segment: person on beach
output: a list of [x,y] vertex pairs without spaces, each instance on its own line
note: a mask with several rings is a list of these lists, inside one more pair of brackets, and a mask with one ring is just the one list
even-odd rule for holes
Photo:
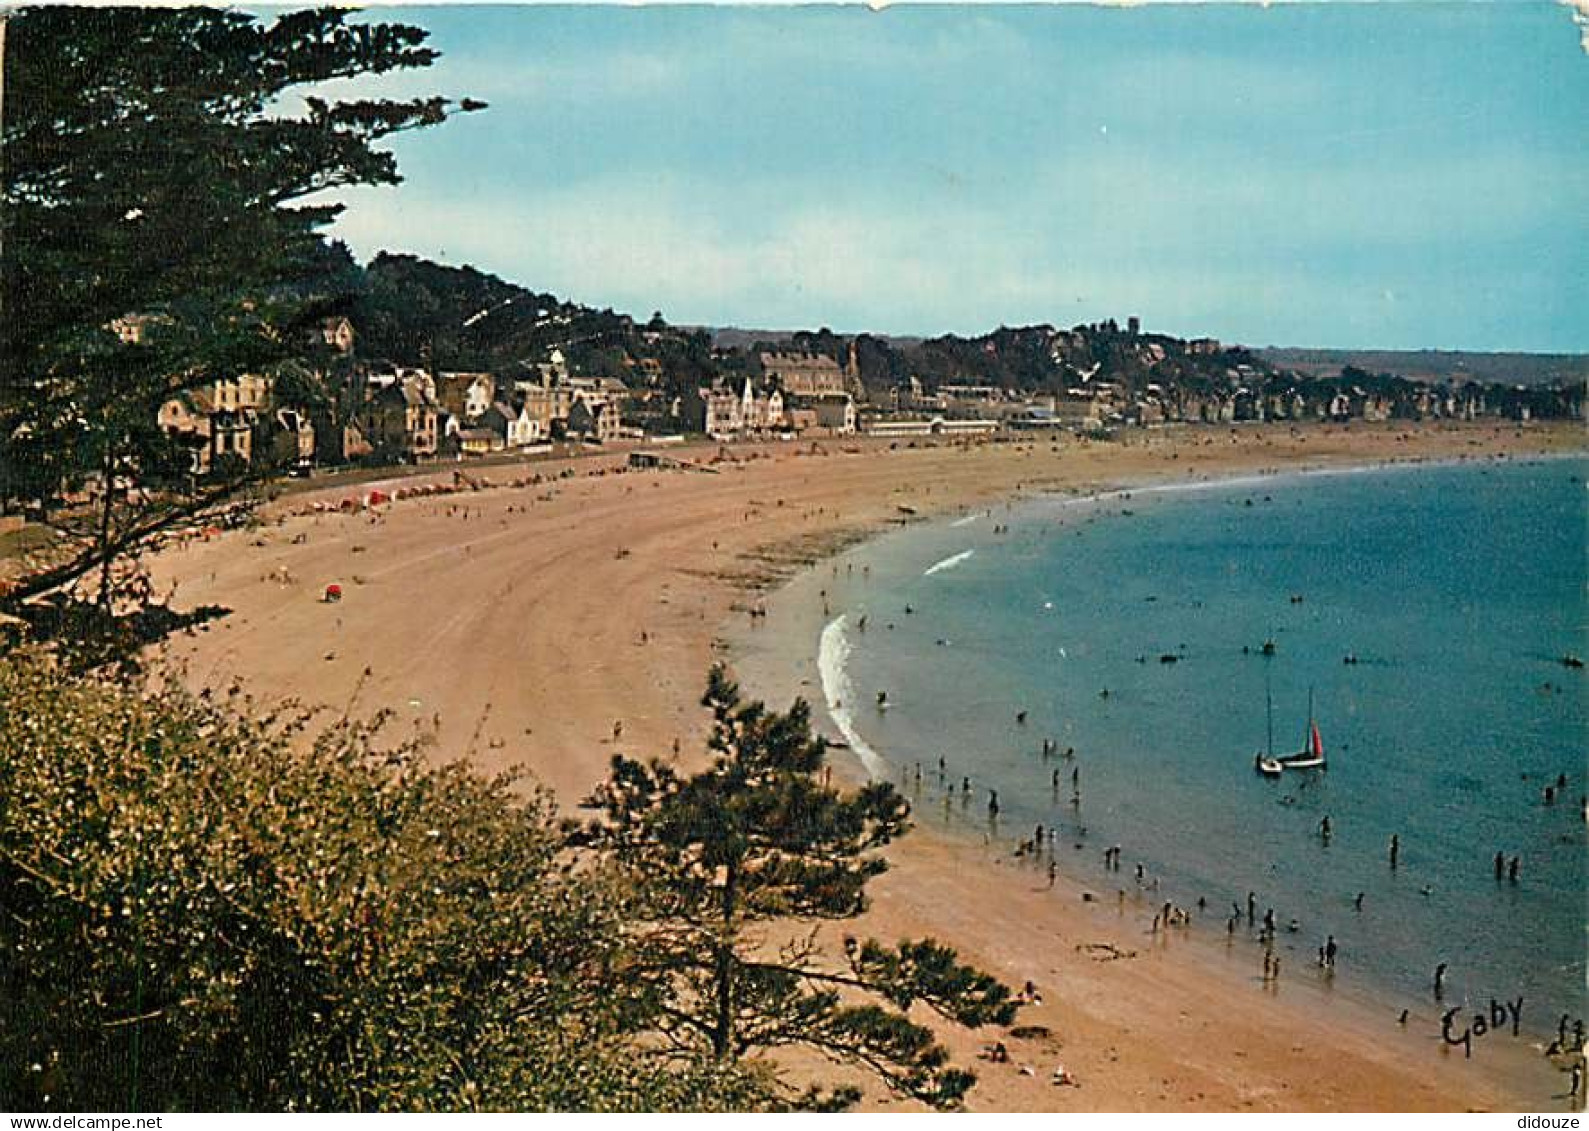
[[1246,918],[1249,924],[1253,922],[1255,915],[1255,892],[1249,891],[1246,901]]
[[1338,951],[1338,946],[1333,936],[1329,934],[1324,949],[1325,965],[1330,968],[1334,968]]
[[1505,867],[1505,857],[1503,852],[1498,851],[1494,858],[1494,876],[1496,881],[1502,880]]
[[1047,870],[1048,888],[1051,890],[1055,887],[1057,879],[1057,861],[1051,858],[1048,863]]
[[1331,820],[1329,816],[1325,814],[1319,825],[1318,831],[1322,840],[1328,842],[1331,836]]
[[971,779],[967,776],[963,776],[961,787],[961,791],[963,795],[969,796],[971,789]]
[[1434,992],[1434,997],[1438,1000],[1443,998],[1445,974],[1448,968],[1448,963],[1442,962],[1437,965],[1434,974],[1434,980],[1433,984]]
[[1361,913],[1363,907],[1363,903],[1366,893],[1359,891],[1354,899],[1354,911]]
[[1510,860],[1508,866],[1508,878],[1511,883],[1517,883],[1519,879],[1520,858],[1515,855]]
[[1390,840],[1389,851],[1389,863],[1391,868],[1394,869],[1398,866],[1399,852],[1399,834],[1393,834]]
[[996,790],[989,790],[990,798],[988,804],[988,814],[990,819],[996,819],[1000,810],[998,799],[998,795]]
[[1060,772],[1057,768],[1052,771],[1051,782],[1053,788],[1056,792],[1060,786]]

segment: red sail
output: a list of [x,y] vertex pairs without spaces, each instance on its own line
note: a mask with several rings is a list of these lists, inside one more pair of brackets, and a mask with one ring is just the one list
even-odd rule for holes
[[1311,726],[1311,751],[1315,756],[1322,757],[1323,753],[1322,741],[1319,730],[1315,722]]

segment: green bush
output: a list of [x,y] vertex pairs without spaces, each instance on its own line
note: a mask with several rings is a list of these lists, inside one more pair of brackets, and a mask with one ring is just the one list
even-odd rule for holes
[[756,1106],[764,1092],[750,1073],[709,1061],[654,1060],[644,1045],[653,1006],[625,976],[614,898],[599,868],[567,863],[547,799],[508,777],[487,780],[462,767],[427,764],[417,744],[384,742],[380,721],[317,723],[295,708],[261,712],[234,690],[213,702],[170,687],[128,688],[65,673],[35,653],[15,652],[0,662],[0,838],[0,1107],[15,1109],[268,1110],[670,1109]]

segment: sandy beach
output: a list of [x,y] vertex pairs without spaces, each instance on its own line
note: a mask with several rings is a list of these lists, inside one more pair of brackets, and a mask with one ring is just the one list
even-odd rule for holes
[[[364,715],[390,708],[399,731],[432,734],[437,759],[467,758],[487,772],[521,765],[570,808],[600,779],[613,752],[698,759],[706,722],[697,702],[712,659],[732,659],[726,637],[769,588],[835,549],[899,521],[922,521],[997,498],[1305,467],[1583,451],[1582,427],[1489,424],[1248,426],[1133,433],[1122,443],[1032,442],[921,447],[854,440],[727,449],[669,449],[712,470],[625,470],[627,453],[481,469],[475,479],[497,485],[538,476],[540,482],[416,498],[349,513],[315,510],[377,489],[454,481],[450,466],[405,479],[295,491],[267,507],[263,526],[170,548],[153,563],[158,585],[179,609],[214,603],[232,612],[168,646],[195,686],[240,681],[258,699],[294,698]],[[1433,1003],[1401,1028],[1390,1011],[1297,981],[1274,990],[1216,949],[1224,940],[1144,939],[1137,916],[1071,886],[1050,892],[1035,872],[997,861],[986,848],[922,831],[897,846],[865,922],[849,928],[882,936],[935,935],[1017,987],[1031,978],[1044,996],[1020,1021],[1049,1033],[1011,1041],[1009,1065],[974,1060],[991,1034],[945,1034],[958,1058],[977,1065],[981,1081],[969,1100],[974,1110],[1560,1110],[1566,1080],[1521,1043],[1488,1046],[1467,1062],[1443,1049]],[[1081,1086],[1052,1087],[1048,1076],[1061,1061]],[[755,689],[783,707],[799,687]],[[333,582],[345,595],[334,605],[319,598]]]

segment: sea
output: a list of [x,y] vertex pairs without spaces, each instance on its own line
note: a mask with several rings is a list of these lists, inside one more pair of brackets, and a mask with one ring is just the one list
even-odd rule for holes
[[[895,782],[913,801],[916,824],[1013,850],[1040,826],[1066,881],[1129,896],[1144,922],[1166,900],[1191,911],[1197,935],[1257,946],[1245,909],[1251,892],[1258,920],[1272,908],[1286,968],[1324,979],[1317,952],[1333,936],[1337,959],[1327,978],[1377,1003],[1472,1006],[1524,998],[1524,1029],[1554,1035],[1560,1014],[1585,1017],[1589,682],[1564,658],[1589,655],[1586,459],[1576,458],[1388,466],[1125,488],[1097,495],[1032,498],[892,531],[812,568],[771,599],[768,615],[734,641],[736,660],[751,690],[813,701],[820,726],[867,775]],[[1318,726],[1328,768],[1266,777],[1254,771],[1256,753],[1294,754],[1305,745],[1310,718]],[[1433,1000],[1434,968],[1444,963],[1443,998]],[[1119,845],[1121,868],[1105,869],[1104,850]]]

